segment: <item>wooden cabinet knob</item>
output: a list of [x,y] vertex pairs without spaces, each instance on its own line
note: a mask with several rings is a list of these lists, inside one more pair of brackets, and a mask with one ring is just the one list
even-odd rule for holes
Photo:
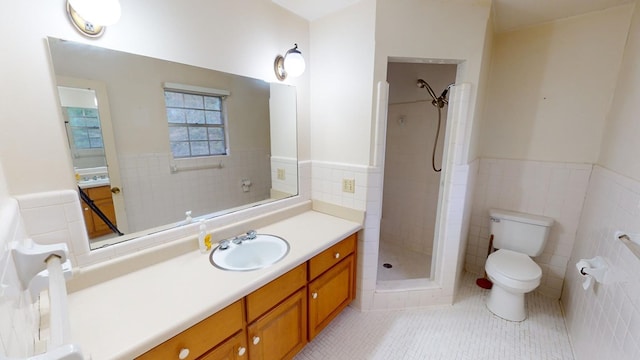
[[334,257],[336,258],[334,259],[339,259],[340,258],[340,254],[338,251],[337,253],[335,253]]
[[244,347],[239,347],[238,350],[238,356],[243,356],[246,352],[246,348]]
[[312,298],[315,299],[318,297],[318,293],[317,292],[313,292],[312,294]]
[[256,336],[254,336],[252,341],[254,345],[257,345],[260,341],[260,337]]
[[184,348],[180,350],[178,358],[181,360],[182,360],[186,359],[189,355],[189,349],[185,348]]

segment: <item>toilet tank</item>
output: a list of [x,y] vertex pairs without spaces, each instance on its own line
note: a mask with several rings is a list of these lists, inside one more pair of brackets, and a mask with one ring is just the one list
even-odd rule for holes
[[490,209],[489,214],[491,219],[490,228],[490,233],[494,236],[493,241],[493,247],[499,249],[506,249],[515,251],[526,254],[533,257],[541,254],[547,241],[550,229],[554,221],[552,218],[504,210],[494,209]]

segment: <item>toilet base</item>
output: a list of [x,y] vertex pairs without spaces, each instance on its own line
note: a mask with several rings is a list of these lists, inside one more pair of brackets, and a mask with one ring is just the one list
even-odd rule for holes
[[526,311],[524,293],[515,293],[507,291],[494,283],[486,303],[488,309],[494,314],[506,320],[519,322],[525,320],[527,316]]

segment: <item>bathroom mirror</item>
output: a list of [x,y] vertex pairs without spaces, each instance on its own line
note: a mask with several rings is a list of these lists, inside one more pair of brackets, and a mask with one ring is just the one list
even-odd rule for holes
[[183,224],[188,221],[212,217],[297,195],[298,189],[296,127],[296,87],[282,84],[271,84],[261,80],[54,38],[47,38],[57,82],[58,92],[80,194],[88,198],[81,201],[90,240],[90,248],[94,249]]

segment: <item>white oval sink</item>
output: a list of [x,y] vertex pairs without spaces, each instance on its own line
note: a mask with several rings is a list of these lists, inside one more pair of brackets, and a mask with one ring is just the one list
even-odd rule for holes
[[277,236],[265,234],[258,234],[256,238],[242,241],[239,245],[229,241],[228,249],[222,249],[218,245],[210,255],[210,260],[213,265],[221,269],[236,271],[244,271],[260,269],[274,264],[281,260],[289,252],[289,245],[287,241]]

